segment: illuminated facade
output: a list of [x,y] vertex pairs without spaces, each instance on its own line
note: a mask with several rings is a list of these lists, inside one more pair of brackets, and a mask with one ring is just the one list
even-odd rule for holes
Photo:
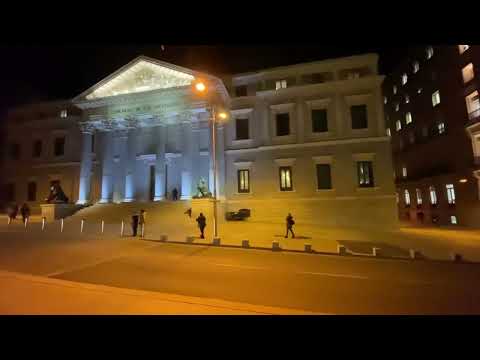
[[[252,220],[267,221],[283,218],[290,211],[305,222],[332,226],[381,225],[396,225],[394,183],[389,137],[385,135],[381,86],[384,77],[378,75],[376,54],[363,55],[276,68],[236,75],[222,79],[145,57],[139,57],[102,81],[70,101],[28,106],[11,112],[8,124],[8,147],[5,171],[10,175],[5,184],[6,201],[29,201],[34,208],[43,200],[52,181],[59,181],[70,199],[77,204],[144,201],[168,201],[176,187],[182,200],[188,201],[197,194],[197,185],[203,180],[213,189],[213,172],[209,126],[209,104],[213,103],[229,111],[229,119],[219,123],[217,129],[218,191],[224,210],[252,209]],[[209,99],[194,92],[194,79],[204,79],[209,85]],[[41,111],[48,115],[39,118]],[[19,161],[27,166],[18,166]]]

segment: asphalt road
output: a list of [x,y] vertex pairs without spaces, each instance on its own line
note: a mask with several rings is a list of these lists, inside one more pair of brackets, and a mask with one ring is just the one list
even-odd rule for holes
[[196,245],[182,245],[127,239],[30,239],[26,235],[1,233],[0,241],[0,269],[28,273],[73,281],[191,296],[213,298],[260,305],[281,307],[336,314],[480,314],[480,290],[477,283],[480,278],[480,264],[456,264],[445,262],[413,261],[331,256],[211,247]]

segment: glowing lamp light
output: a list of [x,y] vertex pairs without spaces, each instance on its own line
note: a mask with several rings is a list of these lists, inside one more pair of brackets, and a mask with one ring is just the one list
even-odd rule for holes
[[220,119],[224,120],[227,119],[228,116],[226,112],[220,112],[218,115]]
[[202,82],[197,82],[195,85],[195,89],[199,92],[204,92],[206,89],[206,87],[204,83]]
[[461,183],[467,183],[468,180],[465,178],[461,179],[458,181]]

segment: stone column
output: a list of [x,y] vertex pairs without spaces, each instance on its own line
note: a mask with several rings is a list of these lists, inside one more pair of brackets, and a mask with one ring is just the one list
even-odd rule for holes
[[92,164],[92,132],[87,130],[82,132],[82,151],[80,169],[79,190],[79,194],[77,204],[88,204],[90,197],[91,186]]
[[122,201],[125,196],[125,174],[126,164],[128,160],[128,148],[127,144],[128,138],[128,132],[125,130],[120,130],[115,133],[115,137],[117,138],[118,144],[119,156],[119,160],[117,166],[117,174],[120,178],[115,179],[114,193],[114,197],[115,201]]
[[155,176],[155,192],[154,201],[159,201],[164,200],[165,196],[165,174],[165,157],[166,135],[167,129],[165,125],[160,125],[157,129],[158,140],[156,150]]
[[134,178],[136,167],[137,145],[137,133],[136,129],[131,129],[128,134],[127,145],[127,153],[125,167],[125,193],[124,202],[131,202],[135,200],[135,195],[136,191],[135,186],[135,178]]
[[219,124],[217,126],[217,186],[217,190],[218,198],[223,199],[225,196],[225,170],[226,172],[225,165],[225,143],[224,126]]
[[208,140],[209,138],[208,147],[209,165],[209,169],[208,184],[209,190],[212,194],[213,196],[214,185],[213,181],[214,177],[214,171],[212,155],[212,143],[212,125],[210,121],[209,120],[208,127],[209,125],[208,132]]
[[181,185],[181,200],[191,199],[192,181],[192,154],[193,134],[192,125],[190,121],[185,121],[181,124],[182,128],[182,139],[183,143],[182,162]]
[[197,186],[200,180],[200,140],[200,131],[199,122],[193,124],[192,143],[192,189],[192,196],[196,194],[198,190],[197,191]]
[[102,169],[102,179],[101,196],[100,203],[108,203],[112,201],[113,195],[113,144],[113,132],[104,132],[103,134]]

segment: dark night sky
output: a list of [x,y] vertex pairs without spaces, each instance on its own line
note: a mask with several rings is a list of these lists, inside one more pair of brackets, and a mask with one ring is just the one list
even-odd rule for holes
[[163,52],[159,44],[133,45],[75,45],[65,46],[23,45],[0,46],[1,61],[0,86],[0,117],[4,115],[6,109],[15,105],[38,100],[68,99],[74,97],[137,56],[141,54],[197,70],[209,72],[218,75],[251,71],[269,67],[279,66],[343,56],[374,52],[380,54],[380,72],[385,73],[392,68],[403,51],[403,47],[389,48],[374,46],[348,46],[340,47],[304,44],[298,45],[273,45],[197,46],[175,46],[166,44]]

